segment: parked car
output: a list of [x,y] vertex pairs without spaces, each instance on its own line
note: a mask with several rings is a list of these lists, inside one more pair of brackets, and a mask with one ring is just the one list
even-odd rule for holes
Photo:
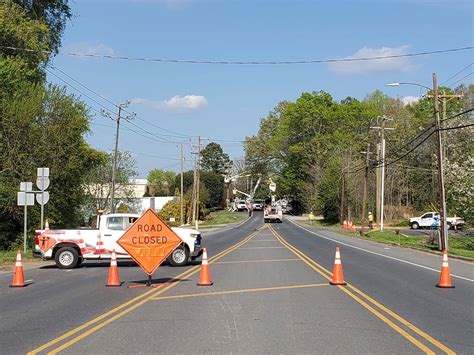
[[[409,224],[412,229],[425,228],[430,228],[436,223],[435,218],[439,219],[439,213],[435,212],[428,212],[419,217],[413,217],[409,219]],[[453,228],[461,229],[465,226],[465,222],[462,218],[458,217],[447,217],[446,220],[448,229],[455,229]]]

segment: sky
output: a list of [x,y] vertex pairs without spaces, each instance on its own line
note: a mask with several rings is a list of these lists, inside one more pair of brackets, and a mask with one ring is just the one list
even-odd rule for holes
[[48,81],[68,86],[68,91],[77,95],[91,107],[92,121],[88,142],[100,150],[113,151],[115,135],[115,121],[99,113],[106,109],[110,115],[117,115],[115,104],[131,101],[122,116],[137,113],[135,118],[121,121],[119,149],[129,151],[137,162],[138,177],[145,178],[150,170],[157,168],[179,172],[179,144],[184,143],[186,171],[193,167],[190,143],[197,144],[200,135],[204,145],[214,140],[233,158],[243,158],[242,140],[257,133],[260,120],[282,100],[294,101],[304,92],[323,90],[330,93],[337,101],[349,96],[359,99],[376,90],[409,101],[420,95],[420,88],[413,86],[386,87],[389,82],[412,82],[432,86],[432,73],[437,73],[439,84],[454,85],[473,83],[473,50],[426,56],[397,58],[355,63],[325,63],[282,65],[236,65],[168,63],[71,56],[64,53],[207,61],[299,61],[336,58],[385,56],[473,46],[473,2],[440,0],[385,1],[224,0],[81,0],[70,3],[74,16],[67,26],[62,41],[62,47],[48,70]]

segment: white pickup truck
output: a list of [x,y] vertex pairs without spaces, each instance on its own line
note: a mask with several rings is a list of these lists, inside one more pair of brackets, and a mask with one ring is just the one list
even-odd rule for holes
[[[48,260],[54,259],[59,269],[71,269],[79,265],[85,260],[97,260],[110,259],[114,248],[118,259],[131,259],[130,255],[116,242],[124,233],[140,216],[136,214],[124,214],[118,213],[99,216],[98,228],[94,229],[59,230],[51,229],[35,231],[35,249],[32,255]],[[184,242],[174,250],[167,260],[172,266],[179,266],[186,265],[189,259],[193,260],[201,254],[201,233],[194,229],[172,227],[173,230]]]
[[[419,217],[413,217],[409,219],[409,224],[412,229],[424,228],[428,228],[432,227],[435,223],[435,218],[436,216],[439,222],[439,213],[435,212],[428,212]],[[448,229],[453,228],[461,228],[465,226],[465,222],[462,218],[458,217],[446,217],[446,221]]]

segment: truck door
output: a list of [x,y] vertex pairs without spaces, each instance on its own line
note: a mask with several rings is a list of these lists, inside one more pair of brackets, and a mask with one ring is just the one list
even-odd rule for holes
[[427,213],[421,216],[420,226],[423,227],[430,227],[433,223],[434,222],[433,213]]
[[102,232],[102,237],[104,245],[107,255],[104,257],[110,257],[111,250],[115,249],[117,254],[117,258],[129,257],[125,251],[116,241],[122,236],[124,232],[128,227],[127,222],[128,218],[123,216],[107,216],[105,226]]

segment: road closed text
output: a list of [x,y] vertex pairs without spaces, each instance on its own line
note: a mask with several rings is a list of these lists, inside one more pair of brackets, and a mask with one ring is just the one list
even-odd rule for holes
[[168,240],[166,236],[137,236],[131,238],[132,244],[139,245],[147,245],[162,244],[166,244]]

